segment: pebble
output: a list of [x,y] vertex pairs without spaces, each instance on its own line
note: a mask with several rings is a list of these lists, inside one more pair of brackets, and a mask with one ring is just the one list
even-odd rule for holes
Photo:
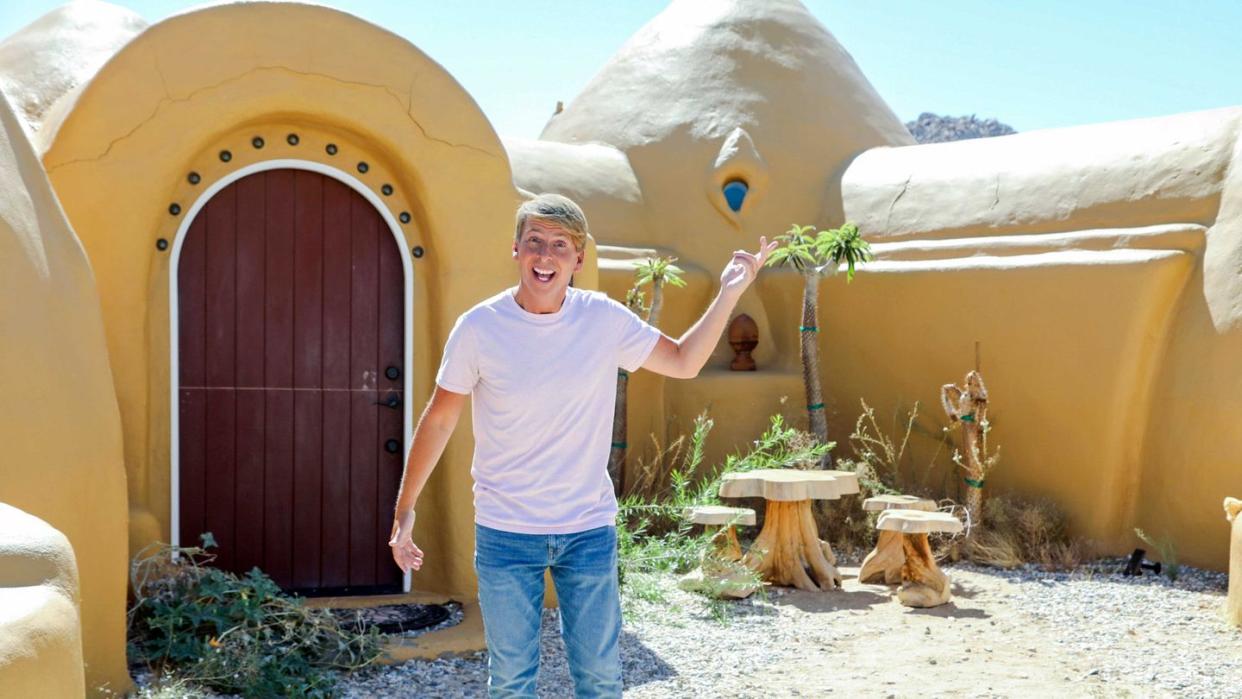
[[1224,622],[1222,609],[1228,582],[1228,574],[1183,567],[1176,582],[1163,575],[1123,576],[1124,559],[1098,561],[1067,572],[1047,572],[1031,566],[1006,571],[960,563],[952,567],[1001,577],[1016,586],[1017,593],[1007,602],[1031,618],[1047,623],[1053,631],[1048,641],[1066,653],[1091,656],[1096,664],[1084,677],[1131,686],[1137,685],[1151,694],[1191,697],[1237,697],[1242,686],[1242,631]]
[[[1242,631],[1225,623],[1222,612],[1227,575],[1183,567],[1177,582],[1151,574],[1135,578],[1118,574],[1123,561],[1097,563],[1064,573],[1051,573],[1031,566],[1006,571],[964,564],[945,567],[1001,578],[1012,585],[1013,592],[1001,602],[1048,630],[1046,648],[1026,650],[1082,658],[1087,671],[1079,677],[1108,692],[1111,683],[1120,695],[1134,688],[1151,695],[1212,698],[1237,696],[1242,685]],[[767,697],[772,693],[750,681],[752,675],[775,666],[797,667],[810,654],[824,651],[852,637],[865,615],[847,624],[810,624],[797,606],[771,603],[785,592],[776,589],[740,602],[716,603],[678,589],[672,576],[645,581],[659,587],[662,602],[623,596],[625,620],[620,645],[625,696],[636,698],[682,696]],[[344,697],[418,697],[457,698],[486,696],[486,652],[365,669],[342,679],[337,692]],[[544,610],[541,632],[541,665],[537,680],[539,697],[571,697],[573,692],[556,610]],[[460,608],[445,625],[460,621]]]

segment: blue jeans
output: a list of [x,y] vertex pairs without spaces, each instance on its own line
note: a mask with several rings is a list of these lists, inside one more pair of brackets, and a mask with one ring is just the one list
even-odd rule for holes
[[622,687],[619,654],[621,618],[617,573],[616,527],[607,526],[572,534],[532,535],[506,532],[476,524],[475,566],[479,581],[479,597],[489,655],[489,697],[535,697],[540,650],[539,635],[544,593],[544,570],[550,568],[560,607],[561,630],[577,698],[621,697]]

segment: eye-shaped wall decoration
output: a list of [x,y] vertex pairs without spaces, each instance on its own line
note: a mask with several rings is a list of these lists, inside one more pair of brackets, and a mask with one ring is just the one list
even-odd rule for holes
[[722,188],[722,192],[729,208],[735,212],[739,212],[742,207],[749,188],[745,181],[738,179],[727,181]]
[[707,182],[707,195],[715,207],[727,218],[736,225],[740,225],[742,217],[752,210],[766,192],[769,178],[767,166],[746,130],[738,126],[726,137],[708,173]]

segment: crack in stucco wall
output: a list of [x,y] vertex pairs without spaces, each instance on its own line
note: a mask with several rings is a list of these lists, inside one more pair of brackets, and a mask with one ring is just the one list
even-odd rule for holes
[[192,101],[201,94],[241,80],[261,71],[279,71],[307,77],[320,78],[343,84],[382,90],[395,101],[410,122],[425,140],[453,148],[470,150],[495,159],[497,154],[473,145],[454,142],[432,136],[413,114],[413,89],[417,76],[411,81],[409,93],[404,97],[387,85],[347,79],[323,73],[296,70],[285,66],[256,66],[240,74],[228,77],[218,82],[197,88],[180,97],[174,97],[169,93],[167,80],[156,59],[153,64],[162,84],[165,97],[158,102],[150,113],[127,131],[109,142],[102,152],[94,156],[63,161],[46,168],[49,173],[69,165],[103,160],[110,155],[115,146],[135,135],[138,131],[155,119],[166,106]]
[[906,192],[909,184],[913,177],[913,172],[905,180],[901,188],[901,189],[890,203],[885,222],[885,228],[888,228],[894,208],[898,202]]

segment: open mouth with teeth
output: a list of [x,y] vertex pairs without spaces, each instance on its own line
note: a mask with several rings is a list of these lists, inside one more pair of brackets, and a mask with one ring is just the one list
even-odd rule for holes
[[534,276],[541,282],[546,283],[551,281],[556,274],[555,270],[538,268],[538,267],[533,268]]

